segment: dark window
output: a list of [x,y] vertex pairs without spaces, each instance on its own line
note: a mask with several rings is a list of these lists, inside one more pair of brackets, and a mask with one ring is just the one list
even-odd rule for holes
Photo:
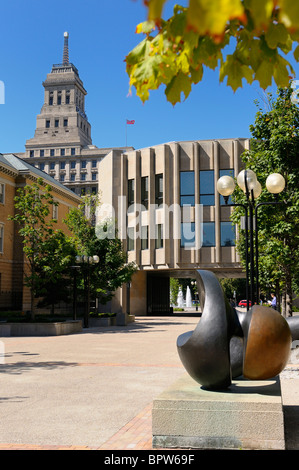
[[221,222],[221,246],[235,246],[235,226],[230,222]]
[[96,168],[97,166],[97,160],[92,160],[92,168]]
[[70,180],[73,181],[75,181],[75,175],[73,172],[70,176]]
[[192,171],[186,171],[184,172],[180,172],[180,204],[181,206],[185,205],[189,205],[194,206],[195,204],[195,189],[194,172]]
[[203,241],[202,246],[206,247],[210,247],[215,246],[215,223],[213,222],[204,222],[203,225]]
[[148,249],[148,226],[142,226],[141,229],[141,249],[144,250]]
[[96,181],[97,179],[97,173],[92,173],[92,181]]
[[85,181],[86,179],[86,173],[82,173],[81,176],[81,181]]
[[60,105],[61,105],[61,92],[58,92],[57,100],[57,104]]
[[68,119],[64,119],[64,127],[67,127],[68,125]]
[[30,157],[34,157],[34,150],[30,150]]
[[60,169],[65,169],[65,162],[60,162]]
[[55,126],[56,128],[59,127],[59,121],[57,118],[55,121]]
[[200,204],[205,205],[214,205],[215,201],[214,190],[214,171],[212,170],[207,170],[205,171],[200,171]]
[[127,247],[128,251],[130,251],[134,250],[134,227],[128,227],[128,232],[127,230],[128,235],[127,240]]
[[60,176],[60,180],[62,183],[65,179],[65,176],[66,175],[62,174]]
[[86,169],[86,160],[82,160],[81,163],[81,167],[82,169]]
[[44,157],[44,150],[40,150],[40,157]]
[[75,155],[75,148],[71,148],[71,154],[72,156]]
[[71,169],[75,169],[76,167],[76,162],[75,161],[71,161]]
[[195,223],[193,222],[188,222],[184,223],[181,223],[181,247],[186,247],[184,248],[190,247],[194,247],[195,245]]
[[65,100],[66,104],[68,104],[70,103],[70,93],[68,90],[66,93],[66,102]]
[[50,128],[50,120],[46,120],[46,128]]
[[54,149],[50,149],[50,156],[54,156],[55,154],[55,150]]
[[128,210],[129,212],[133,212],[134,210],[134,201],[135,195],[134,197],[135,191],[135,181],[134,179],[130,179],[129,181],[128,179]]
[[155,175],[155,203],[158,207],[163,204],[163,174],[159,174]]
[[53,105],[53,92],[50,92],[49,97],[49,105]]
[[63,156],[65,156],[65,149],[61,149],[60,155]]
[[141,203],[143,207],[147,210],[148,208],[148,198],[149,194],[148,189],[148,178],[147,176],[141,178]]
[[54,170],[55,168],[55,164],[56,163],[52,162],[50,164],[50,170]]
[[163,225],[161,224],[157,224],[155,228],[155,247],[156,249],[163,248]]
[[44,163],[40,163],[40,167],[39,165],[40,170],[44,171],[45,165]]

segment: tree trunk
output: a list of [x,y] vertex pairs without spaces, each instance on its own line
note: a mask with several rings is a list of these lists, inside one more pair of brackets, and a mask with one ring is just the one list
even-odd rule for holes
[[283,317],[286,317],[286,294],[285,287],[282,295],[282,296],[281,313]]
[[286,317],[288,317],[292,316],[292,300],[293,296],[292,289],[292,280],[291,275],[288,271],[286,278]]
[[34,290],[35,289],[31,288],[31,320],[34,321],[35,319],[35,308],[34,301],[35,299]]

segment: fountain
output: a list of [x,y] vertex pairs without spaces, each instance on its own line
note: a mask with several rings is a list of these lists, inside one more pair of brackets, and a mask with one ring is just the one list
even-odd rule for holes
[[186,307],[192,307],[192,301],[191,292],[189,286],[187,286],[186,297]]

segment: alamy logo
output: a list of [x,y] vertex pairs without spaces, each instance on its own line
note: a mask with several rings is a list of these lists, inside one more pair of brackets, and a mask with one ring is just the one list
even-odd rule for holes
[[0,80],[0,104],[5,104],[5,87],[4,82]]

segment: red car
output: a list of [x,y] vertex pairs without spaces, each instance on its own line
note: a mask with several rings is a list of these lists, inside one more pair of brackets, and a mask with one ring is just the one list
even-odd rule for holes
[[[247,307],[247,300],[241,300],[238,305],[240,307]],[[248,301],[249,307],[251,307],[252,303],[250,300]]]

